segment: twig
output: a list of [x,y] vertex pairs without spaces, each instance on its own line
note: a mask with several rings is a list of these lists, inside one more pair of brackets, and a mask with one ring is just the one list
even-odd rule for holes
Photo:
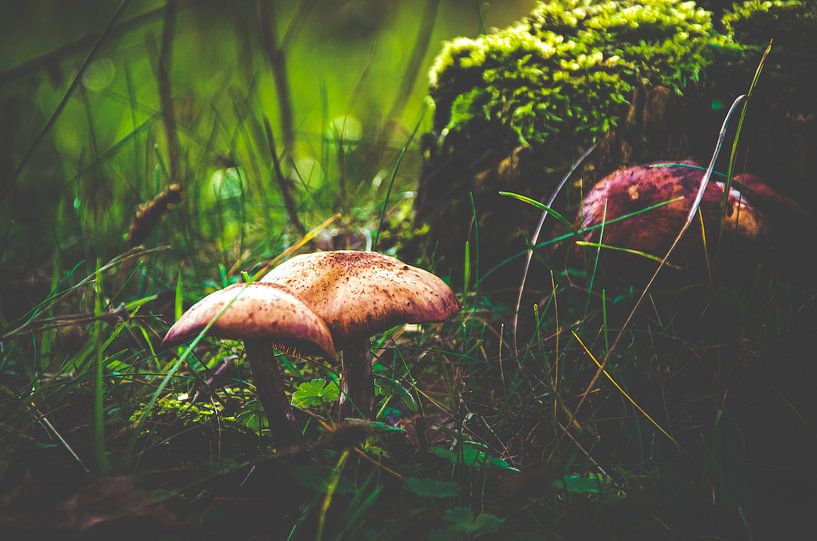
[[79,456],[57,430],[44,414],[37,407],[34,403],[29,404],[35,413],[35,419],[39,422],[49,431],[55,436],[60,443],[67,451],[78,463],[86,473],[90,473],[90,469],[85,464]]

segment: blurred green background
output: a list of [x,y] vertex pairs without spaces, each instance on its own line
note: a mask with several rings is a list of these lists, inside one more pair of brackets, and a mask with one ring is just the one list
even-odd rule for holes
[[[162,2],[74,1],[52,1],[0,3],[0,263],[6,272],[5,303],[46,292],[54,256],[68,267],[82,261],[91,270],[97,258],[106,259],[127,249],[126,233],[138,207],[173,182],[180,182],[187,193],[182,203],[156,226],[145,245],[170,244],[166,272],[170,278],[186,263],[221,261],[228,268],[248,250],[254,259],[274,255],[301,236],[284,211],[264,123],[270,124],[284,175],[291,181],[300,219],[308,230],[342,209],[341,222],[371,233],[401,146],[409,145],[395,181],[395,201],[409,201],[419,169],[418,139],[410,134],[431,125],[425,102],[428,69],[443,40],[508,24],[531,10],[532,0],[489,3],[467,0],[396,0],[176,1],[170,14]],[[277,63],[288,91],[292,122],[291,146],[282,130],[281,105],[272,66]],[[72,87],[80,66],[93,50],[83,74]],[[170,132],[161,112],[172,107]],[[275,54],[282,50],[283,65]]]
[[[167,17],[163,2],[131,2],[116,18],[58,116],[26,158],[39,133],[57,107],[96,40],[120,5],[120,1],[66,1],[3,2],[0,12],[0,173],[3,179],[3,265],[23,257],[30,265],[57,246],[65,251],[93,229],[96,247],[115,248],[139,203],[151,198],[171,180],[166,132],[161,120],[160,73],[164,70],[173,109],[179,157],[175,181],[182,182],[188,192],[187,210],[207,223],[214,217],[203,213],[214,196],[224,198],[236,193],[223,164],[239,163],[245,195],[268,200],[266,220],[277,223],[275,183],[267,177],[271,161],[257,137],[265,116],[270,121],[286,172],[300,180],[297,198],[306,209],[306,225],[320,223],[335,199],[315,197],[324,182],[337,180],[337,151],[331,145],[342,131],[344,143],[353,147],[379,140],[344,171],[351,183],[370,182],[408,138],[424,108],[427,70],[442,41],[458,35],[476,35],[483,28],[507,24],[528,12],[534,2],[517,0],[490,4],[467,0],[432,1],[382,0],[239,2],[177,1],[171,31],[165,32]],[[262,19],[270,25],[285,56],[286,83],[290,91],[294,148],[284,149],[278,97],[261,33]],[[407,160],[399,177],[410,182],[416,175],[416,160]],[[247,220],[261,219],[262,206],[249,205]],[[427,47],[413,73],[410,66],[414,52]],[[304,202],[314,195],[315,205]]]

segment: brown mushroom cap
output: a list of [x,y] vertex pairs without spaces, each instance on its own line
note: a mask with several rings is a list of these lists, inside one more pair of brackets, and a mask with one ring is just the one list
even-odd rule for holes
[[184,313],[166,334],[163,343],[172,344],[194,337],[204,329],[231,300],[236,299],[209,330],[210,335],[230,339],[267,339],[284,349],[291,348],[306,354],[316,354],[330,359],[336,357],[331,335],[325,323],[308,306],[285,287],[276,284],[255,282],[250,284],[235,284],[206,296]]
[[367,337],[402,323],[441,322],[460,310],[460,304],[454,293],[440,278],[429,272],[406,264],[394,258],[370,251],[330,251],[299,255],[278,266],[260,280],[284,285],[305,301],[328,324],[338,345],[352,338]]

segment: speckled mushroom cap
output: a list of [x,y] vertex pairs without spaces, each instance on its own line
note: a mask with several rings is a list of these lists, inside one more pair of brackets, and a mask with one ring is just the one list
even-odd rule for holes
[[326,325],[308,306],[285,287],[276,284],[255,282],[250,284],[235,284],[206,296],[184,313],[169,330],[164,339],[164,344],[174,344],[196,336],[231,300],[236,299],[209,330],[209,334],[222,338],[233,339],[267,339],[284,349],[293,349],[305,354],[316,354],[330,359],[335,357],[334,345],[329,330]]
[[[601,223],[605,205],[607,224],[602,235],[605,244],[639,250],[660,256],[666,251],[682,226],[697,194],[704,171],[700,165],[689,161],[682,161],[675,165],[658,167],[647,165],[621,168],[599,181],[587,194],[577,221],[578,228],[585,230],[585,240],[598,240],[600,232],[597,225]],[[757,198],[733,185],[727,196],[727,211],[724,221],[724,232],[749,241],[762,241],[769,236],[769,218],[755,203]],[[721,205],[724,195],[725,185],[713,180],[707,185],[699,208],[707,227],[712,230],[719,224],[721,217]],[[696,250],[701,240],[700,229],[685,236],[679,248],[694,246]],[[637,212],[649,206],[671,200],[675,201],[619,222],[614,220],[624,215]],[[700,228],[699,221],[694,220],[693,227]]]
[[394,258],[370,251],[327,251],[296,256],[269,272],[261,281],[285,285],[305,301],[328,325],[338,346],[352,338],[367,337],[402,323],[441,322],[460,310],[460,304],[454,293],[441,279],[429,272],[406,264]]

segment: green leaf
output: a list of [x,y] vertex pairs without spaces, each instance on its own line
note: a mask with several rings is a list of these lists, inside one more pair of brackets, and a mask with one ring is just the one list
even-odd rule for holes
[[375,384],[376,390],[379,389],[381,395],[387,395],[388,393],[385,389],[387,388],[391,390],[392,394],[396,394],[411,413],[415,413],[418,411],[416,402],[408,390],[397,381],[382,374],[375,374]]
[[460,493],[460,488],[457,483],[444,481],[440,481],[430,478],[425,478],[409,477],[405,479],[405,487],[415,494],[423,497],[444,498],[456,496]]
[[481,513],[475,516],[473,512],[470,508],[460,507],[456,507],[445,511],[444,517],[448,526],[445,530],[437,530],[430,532],[428,537],[429,541],[439,541],[455,539],[469,538],[476,535],[496,533],[503,525],[504,519],[488,513]]
[[325,403],[331,403],[337,400],[340,392],[338,384],[333,381],[327,383],[325,379],[321,378],[317,378],[308,382],[301,383],[293,394],[291,402],[293,406],[301,408],[308,407],[318,407]]
[[390,425],[386,423],[378,421],[369,421],[367,424],[375,430],[386,432],[406,433],[407,431],[406,429]]
[[112,359],[107,362],[105,369],[110,373],[115,374],[127,373],[130,369],[130,365],[114,359]]
[[[296,478],[299,484],[320,493],[326,493],[330,487],[335,472],[334,468],[319,464],[307,465],[296,467]],[[341,494],[350,494],[354,492],[355,486],[351,480],[342,476],[338,476],[336,482],[334,489],[334,493]]]
[[570,475],[564,476],[562,480],[557,480],[553,482],[554,488],[576,494],[597,494],[601,492],[604,480],[595,475],[590,474],[586,475]]
[[440,447],[430,447],[428,451],[437,456],[448,460],[455,464],[461,463],[479,470],[484,466],[489,465],[512,471],[518,471],[518,469],[508,464],[507,462],[492,455],[487,452],[488,447],[486,445],[471,441],[465,441],[460,449],[453,451]]
[[235,416],[236,422],[253,432],[258,433],[264,428],[268,427],[266,417],[258,400],[252,400],[246,404],[244,409]]

